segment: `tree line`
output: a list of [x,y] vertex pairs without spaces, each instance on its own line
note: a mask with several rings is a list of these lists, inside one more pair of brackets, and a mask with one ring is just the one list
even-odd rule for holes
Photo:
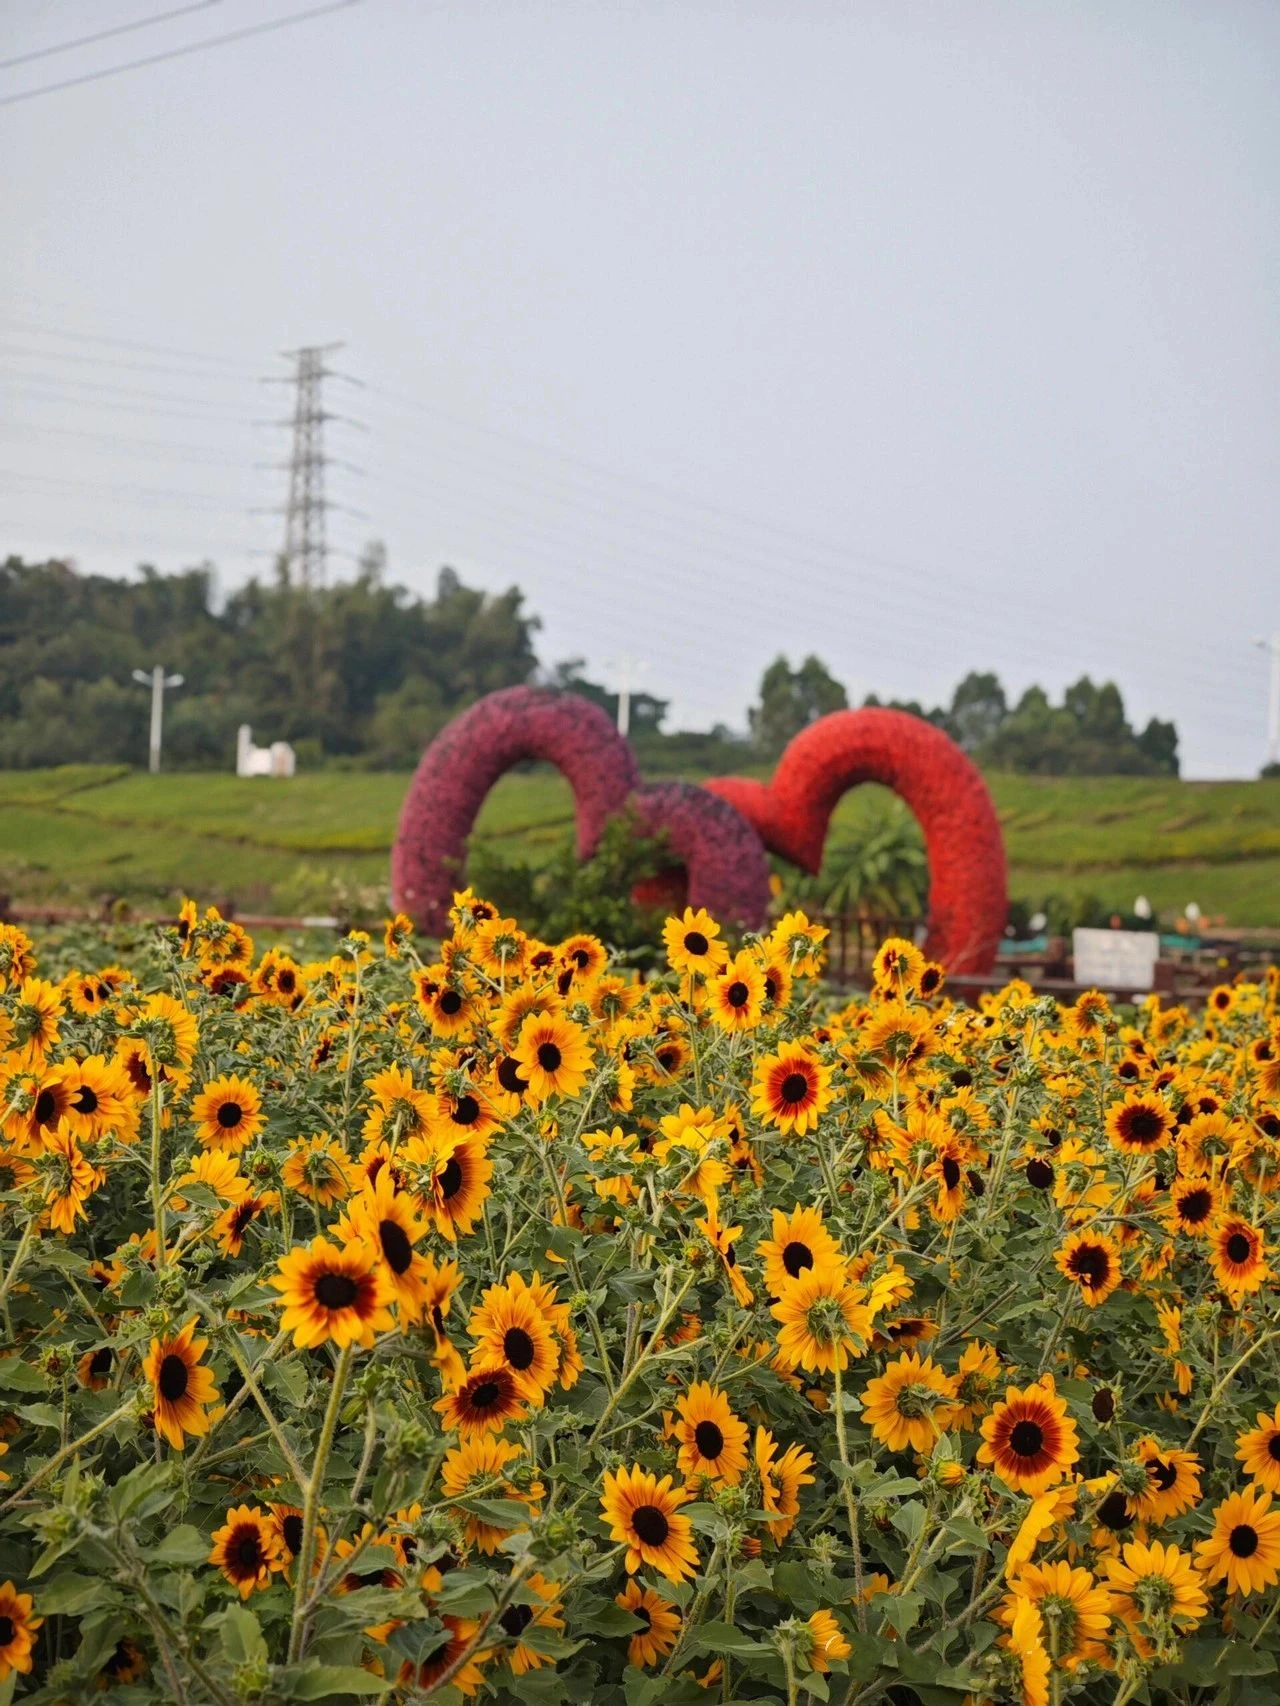
[[[441,569],[430,597],[390,582],[384,549],[373,543],[352,578],[312,590],[254,579],[220,601],[210,564],[167,575],[145,565],[133,581],[82,573],[63,561],[29,563],[11,555],[0,567],[0,768],[24,768],[78,762],[141,762],[146,752],[149,695],[131,676],[158,663],[186,678],[165,709],[165,762],[175,768],[228,767],[239,723],[250,723],[259,741],[290,740],[304,768],[329,763],[380,769],[411,768],[428,740],[457,712],[491,690],[536,681],[581,693],[616,716],[617,694],[592,680],[581,657],[542,667],[535,646],[540,625],[517,585],[495,594],[466,586],[452,568]],[[1140,732],[1129,726],[1119,688],[1081,677],[1056,705],[1036,686],[1011,703],[996,675],[971,671],[944,706],[899,705],[943,728],[984,766],[1042,773],[1178,774],[1175,725],[1152,718]],[[733,769],[755,758],[771,760],[808,721],[849,704],[846,688],[812,655],[795,667],[779,656],[764,672],[745,735],[720,725],[708,731],[668,730],[669,702],[643,691],[631,697],[631,737],[646,770]]]
[[[918,701],[882,700],[872,693],[863,702],[869,706],[885,705],[917,715],[943,729],[985,768],[1035,774],[1086,774],[1179,775],[1178,736],[1174,722],[1151,718],[1140,731],[1129,724],[1121,691],[1113,681],[1096,685],[1087,674],[1065,689],[1057,706],[1043,688],[1033,684],[1012,703],[996,673],[972,671],[957,684],[947,705],[925,706]],[[823,714],[849,706],[847,691],[819,658],[811,655],[795,668],[781,655],[764,671],[758,703],[748,713],[752,740],[763,754],[775,756],[799,730]]]

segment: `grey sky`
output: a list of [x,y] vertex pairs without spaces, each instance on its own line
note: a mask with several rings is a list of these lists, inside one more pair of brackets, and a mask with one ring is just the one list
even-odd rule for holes
[[[366,0],[312,23],[0,109],[0,510],[4,547],[121,574],[145,557],[168,569],[212,556],[227,586],[268,567],[280,521],[248,510],[282,501],[284,475],[252,467],[285,453],[285,436],[248,423],[283,410],[287,393],[256,384],[286,346],[344,338],[340,365],[369,389],[333,385],[329,400],[370,428],[332,427],[329,448],[368,472],[334,471],[330,493],[370,515],[332,520],[339,545],[385,537],[395,577],[424,588],[444,560],[485,586],[519,582],[544,620],[543,656],[644,660],[643,685],[672,699],[676,722],[737,724],[771,655],[818,650],[859,699],[866,691],[937,699],[970,667],[996,667],[1012,687],[1113,675],[1135,714],[1176,717],[1188,774],[1252,774],[1263,753],[1266,673],[1251,637],[1279,628],[1280,7],[1229,0],[1018,4],[556,4]],[[305,0],[218,0],[192,17],[0,72],[0,96],[299,10]],[[157,0],[0,0],[0,59],[171,8]],[[110,337],[223,357],[159,355],[100,341]]]

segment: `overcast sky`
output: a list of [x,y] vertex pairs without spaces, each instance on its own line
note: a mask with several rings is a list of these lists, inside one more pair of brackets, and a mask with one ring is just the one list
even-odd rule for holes
[[[630,657],[684,725],[741,724],[763,667],[777,651],[821,654],[851,692],[940,699],[971,666],[1058,689],[1083,672],[1119,680],[1134,718],[1175,717],[1189,775],[1251,775],[1264,755],[1267,659],[1252,640],[1280,628],[1280,103],[1280,8],[1271,0],[805,4],[366,0],[292,27],[0,107],[0,550],[73,556],[86,572],[215,561],[224,587],[269,570],[283,496],[287,434],[257,423],[287,411],[281,349],[343,339],[327,401],[366,425],[333,424],[332,496],[367,515],[333,514],[336,546],[386,539],[394,577],[426,590],[442,562],[495,590],[517,581],[544,622],[543,658],[580,654],[606,680]],[[172,21],[0,69],[0,98],[307,9],[305,0],[212,0]],[[0,0],[0,60],[174,9],[162,0]]]

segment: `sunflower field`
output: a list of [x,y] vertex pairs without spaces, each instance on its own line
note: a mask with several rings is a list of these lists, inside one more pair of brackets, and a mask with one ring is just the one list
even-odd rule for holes
[[713,1702],[1262,1706],[1280,1694],[1280,1326],[1272,1266],[1280,1188],[1280,979],[1221,987],[1201,1014],[1151,1001],[1121,1012],[1093,992],[1066,1009],[1016,982],[971,1008],[949,1000],[942,971],[900,940],[881,948],[869,997],[840,1001],[822,984],[823,932],[798,912],[732,946],[705,912],[668,920],[664,972],[641,983],[588,934],[545,945],[468,891],[455,897],[449,938],[428,950],[403,916],[307,965],[189,902],[130,967],[92,963],[54,978],[22,930],[0,928],[0,1701],[78,1702],[490,1701],[645,1706]]

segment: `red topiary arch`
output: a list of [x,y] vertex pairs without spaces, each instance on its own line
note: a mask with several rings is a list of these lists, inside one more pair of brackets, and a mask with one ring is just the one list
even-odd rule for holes
[[930,876],[930,914],[926,950],[955,973],[984,973],[993,966],[1007,916],[1007,876],[1003,840],[991,796],[978,769],[947,735],[922,719],[895,710],[870,708],[832,713],[812,723],[789,744],[769,785],[743,778],[717,778],[705,786],[737,807],[754,825],[767,849],[814,873],[820,869],[830,816],[846,790],[866,781],[884,784],[900,796],[916,816],[924,833]]
[[464,880],[466,844],[485,797],[500,777],[522,760],[543,759],[555,765],[568,781],[575,797],[578,854],[586,859],[593,852],[609,817],[620,811],[640,782],[633,752],[603,709],[576,695],[516,686],[490,694],[448,724],[424,752],[402,808],[391,864],[392,904],[409,914],[424,933],[444,933],[453,892]]

